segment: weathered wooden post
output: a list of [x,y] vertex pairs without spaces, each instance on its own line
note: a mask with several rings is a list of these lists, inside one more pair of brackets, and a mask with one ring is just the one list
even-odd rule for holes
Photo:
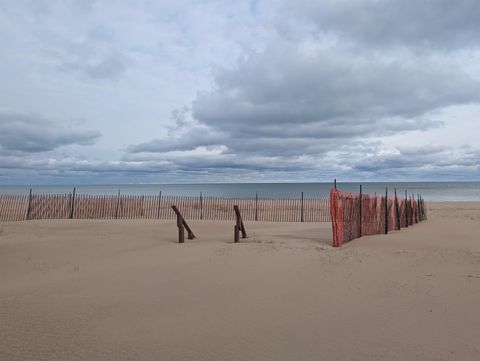
[[417,194],[417,206],[416,204],[417,214],[418,221],[419,223],[422,219],[421,220],[420,204],[420,197],[418,193]]
[[338,180],[334,179],[334,189],[337,189],[337,181]]
[[76,188],[74,187],[73,189],[71,205],[70,213],[69,218],[72,219],[73,217],[74,212],[75,198]]
[[304,222],[304,193],[302,190],[301,195],[301,222]]
[[171,206],[177,217],[177,221],[178,233],[179,243],[183,243],[185,242],[184,231],[186,229],[188,233],[188,239],[191,239],[190,240],[195,238],[195,236],[183,217],[182,215],[175,205]]
[[401,230],[400,218],[399,207],[398,201],[396,187],[395,190],[395,210],[396,214],[397,230]]
[[386,187],[385,198],[385,234],[388,234],[388,187]]
[[414,208],[415,197],[413,193],[412,192],[411,198],[411,202],[412,210],[411,215],[412,221],[412,225],[416,223],[413,222],[415,222],[414,215],[415,217],[415,212],[416,210]]
[[119,188],[117,195],[117,199],[115,213],[115,219],[119,218],[118,217],[119,206],[120,200],[120,190]]
[[203,220],[203,199],[202,192],[200,192],[200,220]]
[[184,243],[185,241],[184,232],[184,228],[181,216],[180,217],[178,213],[177,216],[177,221],[178,235],[179,243]]
[[408,192],[409,191],[405,190],[405,212],[406,228],[408,228],[409,224],[409,216],[408,195],[407,196]]
[[246,238],[247,236],[245,228],[243,222],[238,205],[234,205],[234,210],[236,218],[236,223],[234,227],[234,242],[237,243],[239,242],[239,236],[240,230],[242,234],[242,238]]
[[258,221],[258,192],[256,192],[255,205],[255,221]]
[[29,194],[28,205],[27,209],[26,220],[29,220],[30,218],[31,209],[32,193],[32,189],[30,188]]
[[160,190],[159,193],[157,208],[157,219],[161,218],[160,217],[161,200],[161,198],[162,193]]
[[363,233],[362,226],[362,204],[363,200],[362,189],[362,184],[360,184],[359,189],[359,220],[358,218],[359,225],[358,227],[359,237],[362,237],[362,231]]

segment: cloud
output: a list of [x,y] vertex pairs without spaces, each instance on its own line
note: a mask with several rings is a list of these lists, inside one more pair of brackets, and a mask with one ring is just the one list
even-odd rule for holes
[[394,46],[410,47],[421,49],[454,50],[467,47],[478,47],[480,43],[478,35],[480,31],[480,8],[477,0],[461,0],[457,1],[443,0],[425,1],[403,0],[328,0],[319,2],[311,0],[301,0],[286,5],[286,12],[299,14],[310,21],[321,34],[337,36],[341,39],[384,49]]
[[96,131],[72,129],[72,128],[38,115],[18,113],[0,109],[0,150],[3,152],[11,152],[34,153],[50,151],[62,146],[71,145],[91,145],[100,137],[100,133]]
[[435,112],[451,105],[472,103],[480,100],[480,83],[461,72],[439,63],[420,61],[411,64],[398,61],[390,62],[362,54],[353,54],[342,48],[319,48],[283,41],[272,46],[259,53],[253,53],[232,69],[217,70],[213,91],[199,93],[191,107],[192,120],[185,131],[185,117],[183,113],[177,129],[173,128],[169,137],[149,141],[131,146],[128,150],[132,153],[186,151],[200,147],[225,146],[224,154],[250,155],[254,154],[277,159],[293,156],[310,155],[321,157],[342,145],[350,145],[375,137],[415,131],[423,131],[442,126],[442,122],[435,119]]
[[[70,177],[90,175],[105,179],[116,174],[129,182],[132,175],[158,176],[157,181],[246,179],[293,180],[314,180],[337,177],[345,179],[401,174],[408,179],[413,175],[445,174],[456,169],[468,175],[478,174],[477,151],[454,148],[469,142],[478,110],[467,112],[456,109],[480,103],[479,43],[478,7],[474,1],[352,0],[300,1],[270,0],[233,3],[229,1],[162,2],[140,1],[135,7],[126,2],[125,1],[12,2],[0,8],[0,42],[9,52],[2,55],[2,106],[26,111],[21,114],[2,112],[0,120],[0,166],[11,171]],[[82,118],[106,135],[93,147],[62,147],[70,145],[94,144],[100,134],[33,114],[57,114],[61,119]],[[442,134],[445,145],[426,146],[433,135]],[[447,139],[451,135],[442,127],[465,133],[461,140]],[[454,112],[458,120],[448,118]]]
[[392,153],[376,154],[366,157],[359,162],[351,162],[352,170],[374,174],[388,173],[392,174],[396,173],[405,174],[435,174],[458,171],[464,174],[466,173],[478,176],[480,173],[480,150],[467,148],[461,149],[438,145],[428,145],[424,146],[419,146],[397,147],[396,152]]

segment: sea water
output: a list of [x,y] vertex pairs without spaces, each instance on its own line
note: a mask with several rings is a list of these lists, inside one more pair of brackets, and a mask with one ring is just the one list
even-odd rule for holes
[[[114,195],[118,193],[133,195],[157,195],[162,191],[162,195],[197,196],[201,193],[204,197],[253,198],[257,195],[262,198],[300,198],[303,191],[304,198],[327,198],[333,183],[211,183],[209,184],[122,184],[100,185],[51,185],[13,186],[0,186],[0,194],[28,194],[31,188],[34,194],[60,194],[71,193],[75,186],[77,194],[104,195]],[[399,196],[404,197],[406,190],[409,197],[421,194],[424,199],[432,201],[480,201],[480,182],[373,182],[357,183],[353,182],[345,183],[339,182],[336,187],[341,190],[352,192],[358,192],[361,183],[363,187],[363,194],[385,194],[386,188],[389,195],[393,195],[395,188]]]

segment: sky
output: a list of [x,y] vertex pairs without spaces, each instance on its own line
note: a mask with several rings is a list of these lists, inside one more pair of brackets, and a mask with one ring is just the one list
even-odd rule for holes
[[476,0],[333,0],[311,1],[256,0],[246,1],[200,0],[0,0],[0,184],[204,183],[209,182],[324,182],[336,178],[343,181],[429,181],[480,180],[480,3]]

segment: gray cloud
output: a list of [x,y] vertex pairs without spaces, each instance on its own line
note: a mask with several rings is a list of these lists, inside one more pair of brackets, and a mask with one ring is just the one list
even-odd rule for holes
[[184,114],[169,138],[157,139],[131,146],[128,150],[133,153],[154,152],[189,151],[200,147],[224,146],[223,154],[255,154],[276,159],[292,156],[309,155],[320,157],[344,144],[351,145],[372,137],[384,136],[417,130],[422,131],[441,126],[441,122],[434,119],[434,111],[456,104],[466,104],[480,100],[480,84],[460,71],[438,63],[417,62],[413,64],[403,64],[399,62],[385,62],[377,58],[351,54],[344,49],[306,49],[288,42],[284,42],[261,53],[253,54],[232,70],[217,71],[215,89],[210,92],[199,93],[192,105],[193,123],[189,123],[188,131],[181,131],[185,126]]
[[17,113],[3,110],[0,110],[0,149],[4,152],[17,152],[32,153],[50,151],[56,148],[67,145],[92,145],[101,134],[95,131],[73,129],[64,126],[56,122],[38,115]]
[[[348,178],[402,175],[411,180],[411,175],[453,174],[454,170],[467,175],[478,175],[477,149],[452,149],[451,144],[468,143],[472,136],[445,140],[446,129],[457,119],[468,134],[469,119],[477,115],[479,110],[464,111],[465,105],[480,104],[480,74],[477,62],[466,56],[478,57],[479,7],[474,1],[353,0],[299,1],[271,0],[247,3],[226,1],[166,2],[140,1],[135,7],[127,2],[76,0],[60,2],[39,1],[11,2],[0,7],[0,42],[9,52],[2,55],[2,106],[45,114],[56,114],[63,119],[79,116],[106,135],[94,147],[82,148],[61,146],[92,144],[100,134],[30,114],[0,113],[0,167],[13,174],[38,174],[57,177],[98,177],[104,180],[145,176],[144,181],[158,177],[155,181],[261,179],[314,180],[333,176]],[[415,146],[431,141],[430,133],[444,137],[438,146]]]
[[[432,49],[440,46],[441,35],[434,34],[437,28],[449,23],[459,32],[448,38],[448,47],[452,49],[473,44],[471,34],[479,26],[472,21],[459,22],[456,14],[445,14],[435,25],[424,21],[426,16],[436,16],[451,6],[443,1],[434,6],[432,2],[424,2],[415,8],[413,2],[385,1],[359,1],[350,2],[333,1],[321,4],[307,1],[287,5],[284,9],[293,10],[279,14],[278,23],[287,24],[296,31],[295,37],[283,31],[260,51],[250,52],[231,69],[216,69],[213,90],[198,93],[191,106],[191,122],[185,121],[185,111],[168,137],[156,139],[131,146],[128,151],[140,159],[150,153],[162,154],[173,162],[185,164],[185,156],[201,149],[215,148],[219,151],[189,164],[192,169],[213,164],[220,167],[237,166],[255,168],[258,160],[266,164],[294,161],[297,171],[308,171],[316,168],[315,163],[335,162],[339,172],[345,168],[367,174],[384,169],[420,169],[422,164],[434,160],[434,148],[425,148],[419,157],[410,154],[408,149],[400,149],[401,154],[384,157],[379,149],[360,149],[361,157],[352,156],[353,149],[358,148],[376,138],[417,131],[426,131],[444,125],[435,117],[441,110],[451,106],[478,103],[480,99],[480,82],[456,66],[452,59],[433,56]],[[339,36],[339,41],[328,43],[311,36],[311,28],[302,23],[306,16],[322,34]],[[399,55],[390,45],[416,46],[425,44],[429,50],[420,54],[408,52]],[[457,10],[464,13],[471,2],[463,2]],[[401,22],[407,17],[411,17],[407,27],[402,27]],[[382,30],[391,21],[392,29]],[[380,53],[370,47],[383,47]]]
[[345,1],[331,0],[323,1],[301,0],[290,4],[286,7],[289,12],[293,11],[312,21],[323,34],[334,34],[351,41],[381,47],[401,46],[445,50],[451,50],[480,45],[480,39],[478,35],[480,31],[480,8],[477,0],[461,0],[457,1],[443,0],[429,0],[425,1],[407,0],[363,0]]
[[480,172],[480,150],[476,149],[457,149],[450,147],[434,145],[429,145],[425,146],[397,147],[398,152],[394,154],[376,154],[365,158],[358,162],[351,162],[352,170],[374,174],[381,172],[403,171],[405,173],[409,173],[421,174],[421,172],[434,174],[440,172],[455,170],[460,170],[478,175]]

